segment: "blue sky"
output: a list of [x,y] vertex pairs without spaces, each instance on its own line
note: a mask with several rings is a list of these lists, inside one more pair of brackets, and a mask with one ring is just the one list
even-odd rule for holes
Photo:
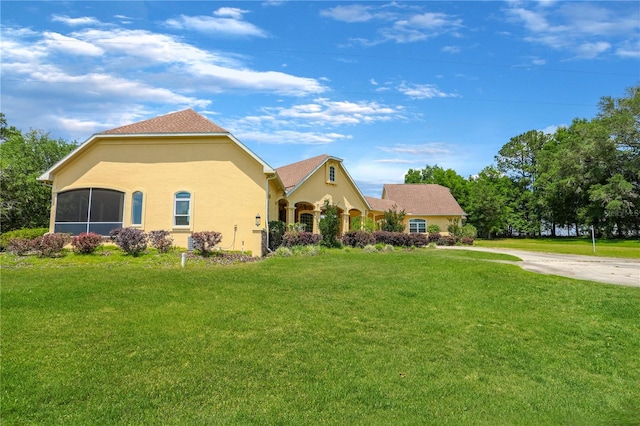
[[274,168],[324,153],[340,158],[365,195],[380,196],[383,183],[401,183],[407,170],[437,164],[467,177],[492,164],[499,149],[512,137],[533,129],[553,132],[557,126],[568,125],[575,118],[594,118],[600,96],[624,96],[625,88],[640,83],[640,7],[637,1],[442,2],[314,1],[180,2],[118,1],[16,2],[3,0],[0,4],[2,29],[1,107],[9,123],[21,129],[45,129],[56,137],[82,142],[97,132],[190,107],[228,130]]

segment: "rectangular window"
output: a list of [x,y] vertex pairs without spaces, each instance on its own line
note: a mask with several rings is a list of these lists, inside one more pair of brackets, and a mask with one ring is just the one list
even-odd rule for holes
[[334,166],[330,166],[329,169],[329,181],[331,182],[335,182],[335,168]]
[[181,227],[190,226],[190,213],[191,197],[190,193],[186,192],[179,192],[175,194],[174,211],[174,226]]
[[409,232],[412,233],[426,233],[426,221],[423,219],[411,219],[409,222]]
[[131,225],[142,225],[142,208],[143,196],[142,192],[137,191],[133,193],[132,198],[132,208]]

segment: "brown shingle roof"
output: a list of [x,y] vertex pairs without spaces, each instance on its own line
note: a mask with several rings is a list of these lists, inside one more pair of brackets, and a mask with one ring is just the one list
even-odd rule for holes
[[275,169],[284,185],[286,191],[296,186],[323,163],[329,156],[325,154],[319,156],[280,167]]
[[367,201],[372,209],[378,211],[387,211],[392,209],[397,204],[395,201],[365,196],[366,201]]
[[465,213],[451,194],[448,188],[435,184],[385,184],[383,191],[383,199],[392,200],[396,202],[399,209],[405,210],[407,214],[422,215],[465,215]]
[[99,133],[101,134],[155,134],[178,133],[229,133],[229,132],[191,109],[175,112],[143,121],[119,127]]

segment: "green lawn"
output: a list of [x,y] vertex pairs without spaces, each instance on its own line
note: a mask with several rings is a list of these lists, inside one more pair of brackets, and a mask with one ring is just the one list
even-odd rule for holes
[[528,239],[508,239],[476,240],[475,245],[481,247],[507,248],[565,254],[572,254],[607,257],[632,258],[640,259],[640,240],[626,240],[600,239],[596,240],[596,250],[594,255],[593,244],[591,238],[550,238]]
[[256,263],[222,266],[190,261],[185,269],[179,268],[179,254],[131,259],[118,254],[86,258],[70,255],[63,259],[3,258],[1,298],[2,354],[1,425],[48,424],[367,424],[395,425],[436,424],[638,424],[640,417],[640,289],[531,274],[515,266],[486,261],[505,257],[491,253],[425,250],[365,254],[358,250],[334,251],[311,257],[272,258]]

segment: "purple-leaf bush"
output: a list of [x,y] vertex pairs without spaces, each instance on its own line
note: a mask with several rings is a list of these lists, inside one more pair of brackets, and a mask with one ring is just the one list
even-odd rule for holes
[[69,234],[61,233],[51,233],[36,238],[32,240],[32,247],[40,257],[52,257],[58,254],[63,250],[64,246],[70,242],[70,238]]
[[149,240],[151,246],[156,249],[160,253],[166,253],[171,250],[173,243],[173,239],[170,235],[170,232],[163,230],[155,230],[149,232],[148,236]]
[[192,233],[193,246],[194,250],[198,250],[201,255],[206,255],[210,254],[213,248],[222,241],[222,235],[220,232],[212,231],[204,231],[200,232],[196,232]]
[[376,242],[374,235],[370,232],[359,230],[357,231],[350,231],[345,233],[342,237],[342,243],[346,246],[362,248],[366,247],[368,245],[374,245]]
[[84,232],[77,236],[73,237],[71,243],[73,247],[75,252],[82,254],[91,254],[95,252],[98,247],[102,244],[102,236],[98,234],[91,232],[88,233]]
[[287,247],[315,245],[319,244],[322,238],[322,236],[318,234],[314,234],[311,232],[288,231],[283,235],[282,246]]
[[119,228],[111,231],[110,236],[116,245],[126,253],[135,257],[146,250],[148,237],[142,230],[135,228]]

